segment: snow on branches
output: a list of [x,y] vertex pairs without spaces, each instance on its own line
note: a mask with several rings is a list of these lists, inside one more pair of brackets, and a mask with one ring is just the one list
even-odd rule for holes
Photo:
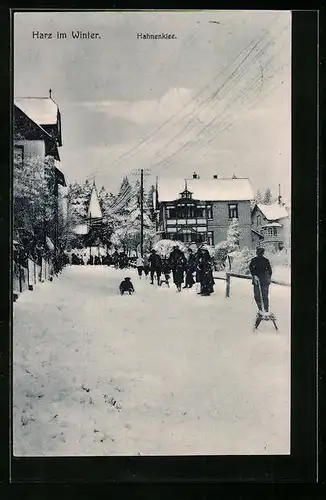
[[186,247],[181,242],[167,239],[163,239],[159,241],[158,241],[153,247],[159,255],[163,258],[168,258],[170,255],[174,246],[177,246],[182,252],[186,252]]
[[226,263],[227,259],[229,253],[239,250],[239,245],[240,233],[238,220],[235,217],[231,222],[228,229],[226,240],[219,243],[215,246],[214,255],[215,260],[218,268],[221,269],[225,268]]
[[54,160],[50,157],[43,158],[39,156],[26,155],[23,162],[18,150],[14,147],[13,180],[14,227],[15,233],[26,232],[34,236],[38,234],[43,234],[45,226],[49,231],[54,222],[55,196],[53,188],[54,184],[54,174],[53,170]]

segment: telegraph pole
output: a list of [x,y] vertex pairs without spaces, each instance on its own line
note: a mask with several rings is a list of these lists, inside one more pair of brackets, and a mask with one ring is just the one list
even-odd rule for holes
[[144,249],[144,175],[150,175],[150,170],[148,169],[139,169],[141,170],[137,170],[133,171],[133,175],[139,175],[140,173],[140,252],[142,257],[143,257]]
[[143,241],[144,237],[143,222],[144,211],[143,204],[143,198],[144,190],[143,185],[144,171],[145,170],[141,169],[140,174],[140,245],[141,257],[143,257]]

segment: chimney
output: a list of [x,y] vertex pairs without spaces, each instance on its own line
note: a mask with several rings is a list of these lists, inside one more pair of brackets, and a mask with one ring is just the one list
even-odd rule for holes
[[193,175],[193,179],[197,179],[198,177],[198,176],[196,172],[194,172]]
[[280,183],[278,186],[278,204],[281,205],[282,201],[280,186]]
[[218,175],[216,174],[214,174],[213,177],[213,179],[218,179]]

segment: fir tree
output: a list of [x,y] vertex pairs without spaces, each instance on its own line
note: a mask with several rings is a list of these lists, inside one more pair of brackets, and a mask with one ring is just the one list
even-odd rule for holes
[[272,194],[270,189],[268,188],[267,188],[264,195],[262,203],[266,205],[271,204],[272,198]]
[[256,204],[261,204],[262,202],[262,196],[260,190],[258,189],[256,193],[255,200]]

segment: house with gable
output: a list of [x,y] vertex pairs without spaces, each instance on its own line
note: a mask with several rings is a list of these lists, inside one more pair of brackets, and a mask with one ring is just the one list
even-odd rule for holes
[[240,235],[239,248],[246,246],[250,249],[252,245],[251,232],[251,213],[250,202],[254,197],[249,178],[219,178],[216,174],[210,179],[202,179],[195,172],[192,177],[187,179],[169,178],[163,178],[157,179],[155,198],[155,205],[157,217],[157,231],[161,239],[172,239],[181,241],[187,244],[194,242],[215,245],[226,239],[229,226],[232,219],[236,218],[239,223]]
[[[14,98],[13,121],[13,151],[15,162],[19,162],[23,169],[28,168],[28,160],[36,159],[43,164],[46,172],[49,176],[49,182],[52,182],[53,189],[57,199],[57,213],[53,215],[57,219],[61,218],[65,219],[67,214],[67,202],[66,198],[67,192],[65,177],[57,165],[60,160],[59,149],[62,145],[61,115],[58,104],[52,99],[50,90],[49,97],[20,97]],[[56,246],[57,234],[49,234],[51,245]],[[57,232],[58,219],[55,226]]]
[[269,205],[261,204],[256,204],[253,209],[251,214],[252,226],[252,244],[254,248],[260,246],[262,247],[272,245],[277,250],[282,250],[285,246],[287,249],[290,245],[291,225],[289,208],[279,200],[278,203],[274,203]]

